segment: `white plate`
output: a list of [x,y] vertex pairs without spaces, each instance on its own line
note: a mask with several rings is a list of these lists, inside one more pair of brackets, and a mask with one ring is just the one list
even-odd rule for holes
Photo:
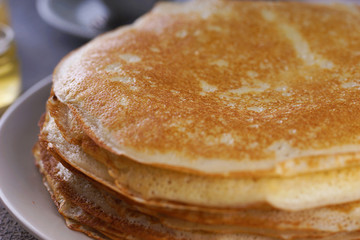
[[35,85],[22,95],[5,113],[0,121],[0,198],[11,214],[28,230],[35,236],[41,239],[57,240],[70,239],[89,239],[84,234],[73,231],[66,227],[64,220],[58,212],[48,193],[43,185],[41,176],[34,164],[34,158],[31,151],[36,141],[39,130],[37,123],[40,117],[45,110],[45,104],[50,92],[51,82],[51,77],[48,77]]

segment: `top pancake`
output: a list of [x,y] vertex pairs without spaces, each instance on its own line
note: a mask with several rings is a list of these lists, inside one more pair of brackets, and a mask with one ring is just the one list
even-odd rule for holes
[[207,174],[219,174],[223,175],[260,173],[266,175],[294,175],[299,173],[331,169],[360,164],[360,65],[360,7],[344,5],[321,5],[291,2],[252,2],[220,1],[198,1],[186,3],[162,3],[132,25],[121,28],[98,38],[66,57],[55,70],[53,90],[58,99],[69,106],[81,121],[85,132],[100,146],[119,155],[123,155],[142,163]]

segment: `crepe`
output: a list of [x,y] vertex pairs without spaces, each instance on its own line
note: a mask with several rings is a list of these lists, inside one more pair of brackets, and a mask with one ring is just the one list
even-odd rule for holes
[[[277,229],[275,232],[265,228],[237,226],[235,233],[227,233],[226,229],[226,225],[208,225],[196,224],[189,222],[187,223],[168,218],[157,219],[143,214],[130,208],[126,203],[112,195],[81,174],[68,168],[53,157],[43,148],[38,143],[34,150],[35,155],[37,159],[37,164],[44,177],[44,182],[57,206],[60,213],[64,216],[69,227],[76,230],[84,232],[90,236],[97,239],[107,239],[106,235],[112,239],[158,239],[166,236],[166,239],[238,239],[242,240],[248,239],[271,240],[271,237],[266,237],[266,235],[274,235],[283,239],[291,238],[296,239],[300,238],[315,239],[322,236],[326,239],[336,239],[336,237],[342,237],[342,239],[352,239],[359,234],[355,232],[340,231],[339,233],[309,231],[310,229],[299,231],[287,231],[283,229]],[[255,232],[260,235],[245,234],[247,232]]]
[[[248,239],[271,240],[271,238],[243,234],[233,235],[212,236],[207,233],[195,232],[183,232],[168,228],[158,223],[155,219],[127,208],[126,204],[122,202],[115,203],[121,207],[121,215],[117,213],[115,209],[111,207],[110,202],[114,203],[116,200],[110,195],[97,187],[87,179],[80,175],[70,171],[38,145],[34,149],[38,165],[41,171],[45,176],[44,180],[52,194],[55,202],[57,203],[60,213],[70,220],[70,224],[80,224],[85,232],[100,239],[104,238],[101,233],[113,235],[117,238],[122,239],[157,239],[166,236],[166,239],[194,239],[195,236],[198,239]],[[116,227],[116,232],[112,231]]]
[[[177,211],[161,208],[164,204],[158,204],[150,199],[141,199],[126,195],[139,203],[138,210],[156,216],[170,216],[187,221],[208,224],[227,224],[235,226],[239,224],[249,227],[259,226],[280,229],[300,229],[305,230],[314,229],[333,232],[345,229],[352,230],[357,229],[360,223],[358,221],[359,217],[357,213],[359,208],[359,202],[318,209],[311,209],[299,212],[287,212],[271,209],[265,210],[243,209],[236,212],[225,209],[225,213],[212,208],[196,208],[196,206],[174,206],[174,204],[168,204],[165,206],[177,209],[185,209],[188,211]],[[43,133],[52,129],[51,132],[58,135],[56,137],[47,135],[46,139],[51,146],[47,148],[54,150],[66,159],[65,161],[76,168],[85,173],[90,172],[96,172],[87,170],[92,167],[99,170],[101,165],[75,145],[70,145],[62,138],[61,133],[56,132],[56,127],[53,119],[49,118],[49,122],[45,122]],[[118,191],[114,182],[110,180],[106,185],[114,191]],[[175,220],[169,220],[169,224],[176,224]],[[93,179],[98,179],[101,174],[97,176],[92,175]],[[85,165],[77,162],[84,160]],[[72,152],[75,148],[76,150],[83,153]],[[142,204],[147,204],[147,210]],[[159,174],[155,170],[154,174]],[[201,193],[201,188],[197,190]],[[106,175],[105,169],[103,176]]]
[[39,143],[35,146],[34,154],[45,185],[69,227],[97,239],[211,239],[258,240],[277,239],[359,239],[360,227],[360,144],[360,101],[360,9],[357,5],[334,4],[311,4],[299,2],[264,2],[258,1],[198,0],[189,2],[159,3],[154,9],[134,23],[100,36],[64,58],[54,70],[52,89],[45,114],[40,123]]
[[359,165],[359,139],[360,135],[359,110],[359,52],[360,21],[358,7],[338,4],[321,5],[292,2],[195,1],[188,3],[163,3],[130,26],[121,28],[97,38],[64,58],[55,70],[53,91],[57,98],[71,108],[81,121],[87,134],[100,146],[120,156],[124,155],[140,163],[199,174],[221,175],[225,176],[232,175],[283,176]]
[[[41,132],[43,140],[50,142],[55,151],[74,167],[97,180],[103,179],[102,183],[109,186],[114,190],[135,200],[158,205],[162,202],[178,203],[193,206],[216,208],[232,208],[261,207],[266,205],[285,210],[301,210],[359,200],[360,194],[356,187],[360,185],[360,168],[348,168],[283,178],[275,177],[254,178],[224,177],[205,176],[185,173],[139,164],[123,157],[120,157],[100,148],[88,138],[77,124],[77,121],[71,118],[71,114],[57,105],[59,103],[51,98],[48,105],[50,110],[56,114],[61,113],[61,116],[57,116],[61,125],[60,129],[73,129],[71,131],[60,133],[54,119],[49,115]],[[189,208],[190,207],[177,205],[176,208]],[[68,142],[74,142],[81,145],[69,144]],[[68,139],[67,143],[63,137]],[[102,173],[98,173],[101,169]]]

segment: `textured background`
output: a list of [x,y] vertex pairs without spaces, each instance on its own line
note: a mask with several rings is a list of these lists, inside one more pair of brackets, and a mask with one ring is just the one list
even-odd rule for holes
[[37,238],[35,238],[29,233],[18,223],[9,214],[4,207],[0,203],[0,239],[3,240],[17,240],[19,239],[34,240]]

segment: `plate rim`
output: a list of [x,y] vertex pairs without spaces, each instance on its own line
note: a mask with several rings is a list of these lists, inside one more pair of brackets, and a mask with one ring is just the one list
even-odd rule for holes
[[[7,120],[16,109],[31,96],[39,92],[42,88],[50,87],[52,80],[52,75],[49,75],[38,82],[22,94],[5,112],[0,119],[0,134]],[[9,214],[29,232],[34,236],[43,239],[47,239],[47,237],[27,220],[23,218],[22,214],[21,214],[6,196],[3,192],[1,185],[0,186],[0,201]]]

